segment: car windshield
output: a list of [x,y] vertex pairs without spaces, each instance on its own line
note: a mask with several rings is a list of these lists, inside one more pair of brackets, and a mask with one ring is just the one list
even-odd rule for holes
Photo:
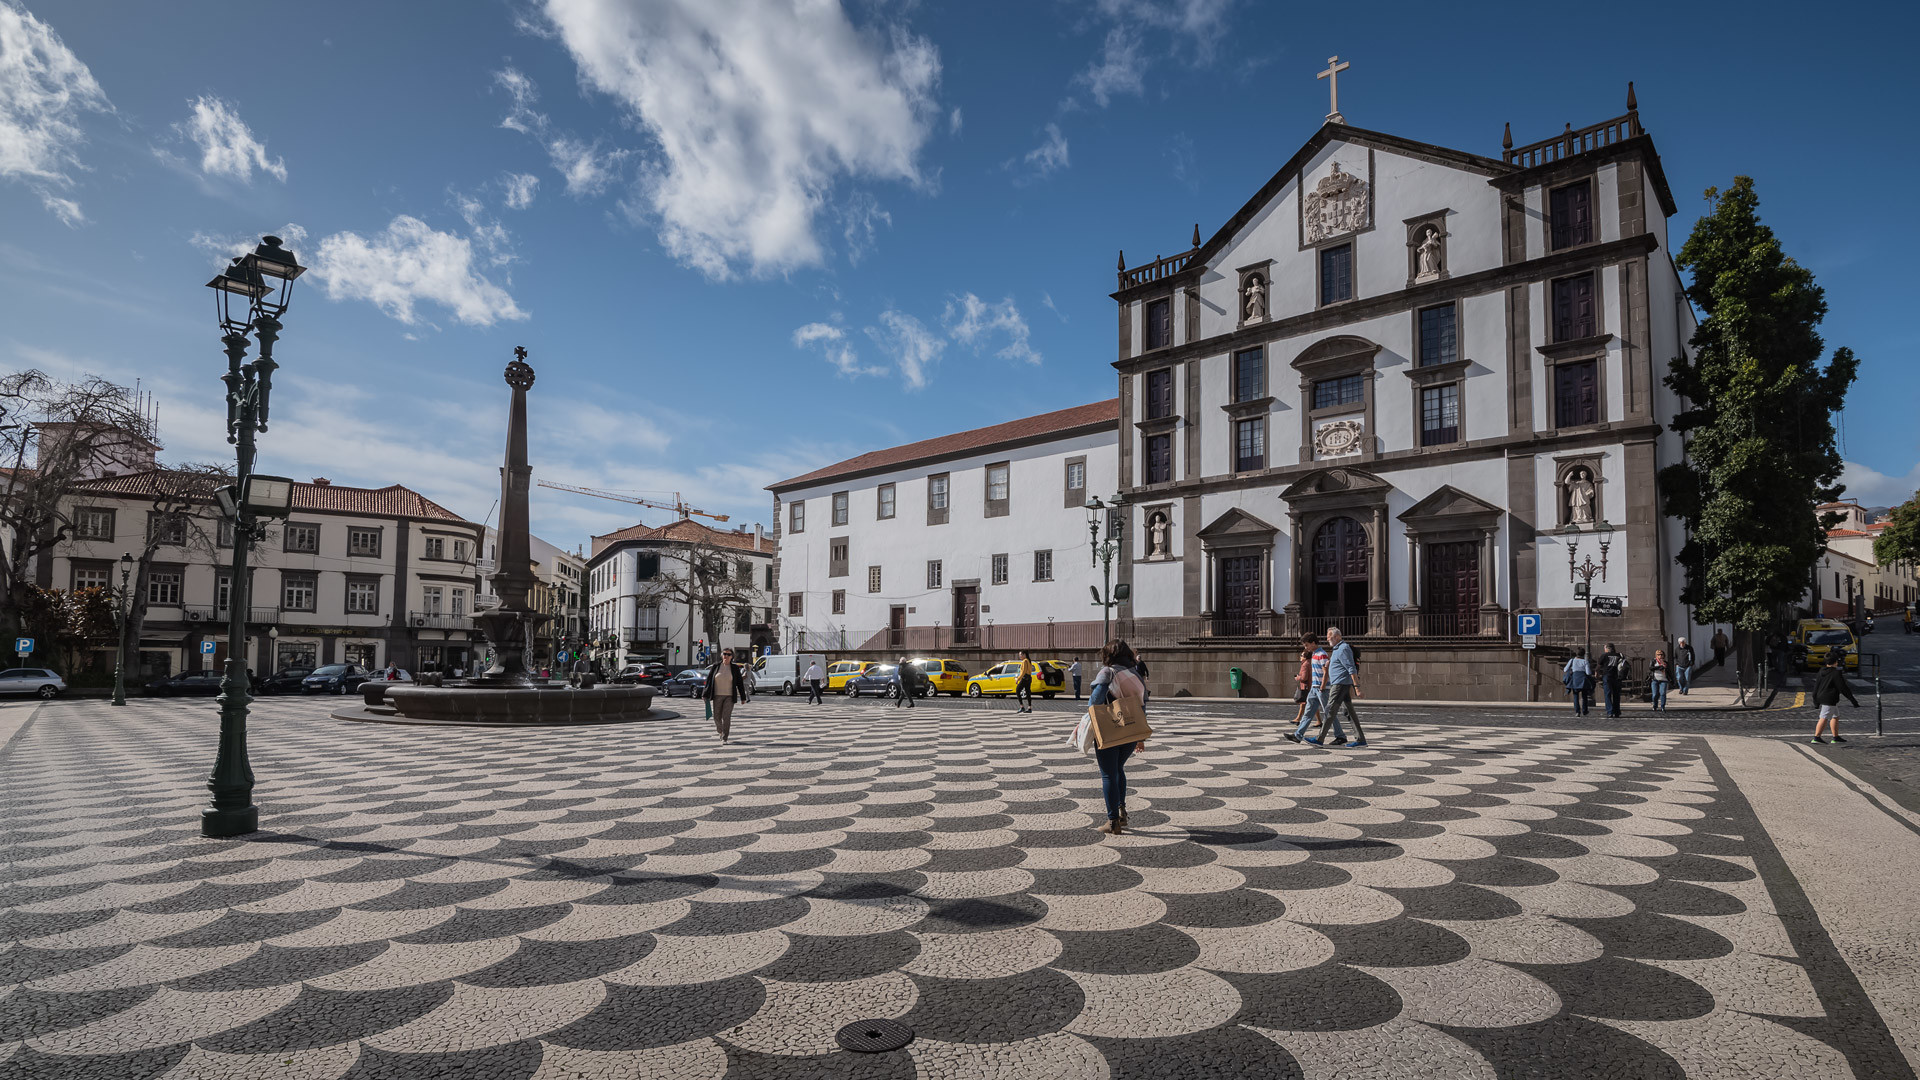
[[1851,636],[1848,631],[1839,629],[1829,629],[1814,632],[1809,639],[1809,644],[1826,646],[1837,645],[1848,645],[1851,641]]
[[313,674],[317,676],[329,676],[345,674],[348,669],[347,665],[341,665],[337,664],[323,666],[314,670]]

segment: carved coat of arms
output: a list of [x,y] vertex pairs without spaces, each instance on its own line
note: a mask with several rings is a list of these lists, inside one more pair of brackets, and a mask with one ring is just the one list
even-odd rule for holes
[[1324,178],[1306,196],[1304,206],[1305,242],[1312,244],[1337,235],[1365,228],[1369,223],[1369,184],[1357,176],[1343,172],[1337,161],[1328,176]]
[[1315,456],[1321,459],[1352,455],[1360,452],[1364,428],[1361,421],[1354,419],[1330,421],[1315,429],[1313,436]]

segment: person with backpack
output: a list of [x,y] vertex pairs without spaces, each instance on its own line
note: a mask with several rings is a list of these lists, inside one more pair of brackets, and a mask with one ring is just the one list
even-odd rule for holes
[[1847,741],[1839,734],[1837,724],[1837,708],[1840,697],[1844,695],[1856,709],[1861,706],[1850,687],[1845,676],[1844,653],[1841,649],[1830,649],[1824,665],[1821,670],[1814,689],[1814,703],[1820,707],[1812,742],[1824,744],[1826,740],[1821,737],[1823,730],[1831,730],[1833,743],[1843,743]]
[[1604,695],[1605,715],[1610,718],[1619,718],[1621,714],[1620,694],[1622,681],[1625,677],[1626,660],[1616,649],[1614,643],[1607,643],[1600,661],[1599,678]]
[[1563,669],[1563,683],[1571,697],[1575,714],[1579,716],[1587,715],[1591,705],[1592,668],[1586,657],[1586,648],[1577,646]]
[[[1347,743],[1337,712],[1344,705],[1348,720],[1353,724],[1355,736],[1351,744],[1355,748],[1366,747],[1367,741],[1353,705],[1353,698],[1360,695],[1357,679],[1357,654],[1336,626],[1327,630],[1328,660],[1326,679],[1326,717],[1322,723],[1323,733],[1329,720],[1334,728],[1334,740],[1326,745],[1342,745]],[[1309,744],[1322,745],[1322,737],[1308,739]]]
[[1020,654],[1020,666],[1015,688],[1015,696],[1019,706],[1016,711],[1023,713],[1032,713],[1032,681],[1037,668],[1028,651],[1022,650]]

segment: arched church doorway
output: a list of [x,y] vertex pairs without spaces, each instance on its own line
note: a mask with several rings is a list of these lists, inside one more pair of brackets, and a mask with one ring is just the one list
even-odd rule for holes
[[1319,527],[1313,539],[1312,615],[1323,618],[1366,615],[1368,599],[1371,555],[1370,542],[1365,530],[1356,519],[1342,516],[1330,519]]

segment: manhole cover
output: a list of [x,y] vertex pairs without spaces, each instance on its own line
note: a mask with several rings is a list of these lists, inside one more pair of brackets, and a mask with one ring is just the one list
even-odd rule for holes
[[840,1046],[849,1051],[872,1053],[895,1050],[905,1046],[914,1038],[913,1030],[898,1021],[886,1019],[856,1021],[842,1027],[835,1037]]

